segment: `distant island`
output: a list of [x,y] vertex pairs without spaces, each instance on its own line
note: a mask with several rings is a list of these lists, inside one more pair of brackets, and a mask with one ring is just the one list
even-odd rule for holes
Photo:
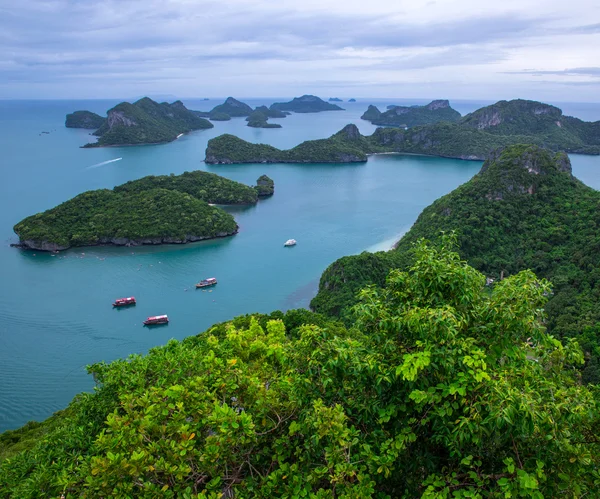
[[111,190],[105,189],[85,192],[49,210],[26,218],[14,226],[14,230],[20,240],[19,247],[46,251],[59,251],[78,246],[108,245],[129,246],[149,244],[175,243],[179,244],[236,234],[238,228],[233,217],[221,208],[208,204],[255,204],[261,198],[274,190],[273,181],[265,176],[260,177],[257,186],[250,187],[208,172],[194,171],[180,175],[149,176],[120,185]]
[[327,139],[307,141],[289,150],[281,150],[269,145],[251,143],[229,134],[222,135],[210,140],[207,145],[205,163],[212,164],[259,163],[334,163],[363,162],[367,161],[367,152],[372,152],[374,148],[366,137],[362,136],[355,125],[347,125],[344,129]]
[[255,109],[245,120],[249,122],[247,126],[257,128],[283,128],[280,124],[267,123],[269,118],[284,118],[288,115],[278,110],[271,110],[264,106],[260,106]]
[[283,111],[289,111],[299,113],[313,113],[325,111],[339,111],[344,109],[334,104],[330,104],[313,95],[303,95],[303,96],[295,98],[291,101],[282,103],[275,103],[271,105],[269,109]]
[[66,128],[76,128],[91,129],[95,130],[101,127],[106,122],[106,118],[92,112],[82,110],[67,114],[65,124]]
[[382,113],[376,106],[370,105],[367,110],[360,118],[371,122],[376,125],[389,126],[410,127],[434,123],[442,121],[455,122],[461,119],[461,114],[455,110],[451,108],[448,100],[435,100],[428,104],[423,106],[388,106],[389,110]]
[[343,102],[343,100],[339,98],[333,98],[333,97],[328,99],[330,103],[331,102]]
[[193,113],[200,117],[209,119],[212,121],[228,121],[233,117],[248,117],[253,111],[251,107],[245,103],[238,100],[232,97],[228,97],[224,102],[225,103],[215,106],[211,111],[193,111]]
[[349,162],[366,161],[368,154],[393,152],[419,154],[471,160],[485,160],[492,149],[522,143],[532,143],[556,151],[595,155],[600,154],[600,122],[585,122],[579,119],[562,115],[562,111],[556,107],[534,101],[515,100],[499,102],[476,111],[453,123],[445,121],[409,128],[379,128],[370,136],[362,136],[355,125],[349,125],[329,138],[305,142],[289,150],[283,151],[268,145],[250,143],[231,135],[223,135],[208,141],[205,162],[216,164],[264,162],[274,163]]
[[356,102],[356,99],[352,98],[347,101],[349,102]]
[[88,128],[92,128],[92,123],[100,125],[93,134],[99,137],[97,142],[87,144],[83,147],[119,146],[128,145],[159,144],[172,141],[182,134],[195,130],[213,128],[212,124],[186,108],[180,100],[171,104],[167,103],[157,103],[146,96],[132,104],[128,102],[122,102],[108,111],[106,119],[87,111],[80,111],[67,115],[66,126]]

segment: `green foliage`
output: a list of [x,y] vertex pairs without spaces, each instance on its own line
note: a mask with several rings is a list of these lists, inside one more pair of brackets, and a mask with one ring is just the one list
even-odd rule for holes
[[227,121],[231,120],[231,116],[223,112],[211,112],[209,115],[210,120],[213,121]]
[[252,204],[258,201],[255,189],[240,183],[212,173],[202,171],[185,172],[179,175],[147,176],[136,180],[130,181],[114,188],[115,192],[122,193],[126,192],[135,193],[157,188],[172,190],[188,194],[207,203],[222,204]]
[[383,291],[371,286],[362,292],[353,327],[348,329],[306,311],[243,317],[215,326],[201,335],[153,349],[146,355],[89,367],[99,385],[94,394],[76,398],[57,429],[45,435],[34,447],[0,463],[0,498],[67,497],[122,497],[257,498],[290,497],[341,498],[593,497],[600,485],[597,433],[600,429],[598,388],[579,385],[573,366],[583,359],[575,342],[564,346],[544,331],[543,308],[550,285],[527,271],[509,277],[490,290],[484,288],[485,277],[463,262],[444,240],[439,250],[420,242],[414,247],[414,263],[407,272],[392,271]]
[[100,137],[97,142],[88,144],[84,147],[93,147],[115,145],[149,144],[167,142],[177,139],[178,135],[195,130],[211,128],[215,125],[186,108],[180,100],[171,104],[165,103],[158,103],[146,97],[133,103],[123,102],[108,111],[108,117],[103,124],[94,134]]
[[303,96],[292,99],[292,101],[272,104],[269,109],[272,111],[284,111],[300,113],[312,113],[326,111],[344,110],[337,105],[326,102],[318,97],[311,95],[303,95]]
[[274,181],[266,175],[261,175],[257,180],[257,184],[255,188],[258,196],[261,197],[265,197],[270,196],[274,194]]
[[77,128],[92,129],[96,130],[102,126],[107,119],[95,113],[88,111],[76,111],[66,115],[65,126],[69,128]]
[[382,113],[374,106],[370,106],[361,118],[370,121],[375,125],[411,127],[415,126],[431,124],[443,121],[450,122],[455,122],[461,119],[461,114],[449,106],[448,101],[434,101],[429,104],[421,106],[394,106],[390,109]]
[[208,141],[205,162],[211,164],[249,163],[327,163],[350,162],[363,162],[367,160],[367,154],[379,149],[359,133],[355,125],[347,125],[344,129],[327,139],[306,141],[289,150],[281,150],[267,144],[253,144],[229,134],[222,135]]
[[210,111],[211,119],[215,119],[214,116],[218,114],[222,114],[227,115],[230,117],[242,117],[249,116],[252,112],[252,108],[248,105],[231,97],[228,97],[223,104],[217,106]]
[[129,242],[140,243],[148,241],[154,244],[164,242],[182,242],[234,234],[238,229],[233,217],[222,209],[210,206],[205,202],[185,193],[159,188],[136,192],[116,192],[105,189],[85,192],[54,208],[26,218],[17,224],[14,229],[22,242],[30,247],[44,249],[44,243],[56,244],[58,250],[74,246],[86,246],[100,244],[125,244]]
[[571,176],[568,158],[563,154],[556,155],[533,146],[520,145],[508,148],[498,157],[492,157],[472,180],[436,201],[422,212],[411,229],[398,244],[396,251],[356,257],[347,257],[335,263],[322,275],[319,294],[310,305],[319,312],[344,316],[355,301],[356,292],[369,282],[381,285],[383,276],[392,268],[404,268],[411,262],[411,245],[421,237],[436,241],[442,232],[457,231],[460,255],[477,269],[494,278],[515,274],[523,269],[530,269],[553,283],[553,295],[547,306],[549,331],[562,338],[577,338],[586,353],[587,361],[583,373],[584,381],[600,383],[600,375],[600,249],[598,237],[600,194]]

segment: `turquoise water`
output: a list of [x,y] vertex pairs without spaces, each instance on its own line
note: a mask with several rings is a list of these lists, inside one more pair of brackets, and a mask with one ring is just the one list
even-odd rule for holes
[[[342,104],[348,111],[292,116],[279,121],[283,129],[250,129],[242,118],[216,124],[214,129],[192,133],[168,145],[84,150],[78,147],[89,140],[88,131],[64,129],[64,114],[80,108],[103,112],[117,101],[0,101],[0,241],[0,431],[13,428],[33,419],[40,420],[66,405],[77,392],[92,389],[92,379],[84,372],[87,364],[143,352],[172,338],[181,338],[201,332],[212,324],[241,314],[307,306],[317,288],[319,276],[330,263],[344,255],[387,249],[408,229],[425,206],[470,178],[480,167],[480,163],[424,157],[389,155],[371,157],[366,164],[328,165],[252,165],[208,166],[202,163],[207,140],[222,133],[232,133],[249,140],[288,148],[304,140],[326,137],[349,123],[356,123],[364,134],[376,128],[358,118],[371,102],[381,106],[424,101],[376,100]],[[252,185],[262,173],[275,179],[276,195],[252,207],[230,208],[240,226],[239,234],[230,238],[187,245],[132,248],[85,248],[52,255],[9,248],[9,243],[17,241],[11,227],[23,217],[51,207],[83,191],[116,185],[149,174],[177,173],[197,169],[210,171]],[[574,172],[589,185],[600,187],[600,157],[573,156]],[[600,105],[563,106],[564,110],[587,119],[600,119]],[[147,315],[168,314],[172,323],[159,329],[144,329],[140,323]],[[136,307],[112,310],[112,299],[132,295],[139,299]],[[212,291],[194,290],[194,282],[214,275],[220,282]],[[184,100],[189,108],[206,110],[221,102]],[[457,102],[452,104],[464,114],[486,103]],[[297,238],[298,246],[284,249],[283,244],[289,238]],[[253,106],[281,99],[245,100]]]

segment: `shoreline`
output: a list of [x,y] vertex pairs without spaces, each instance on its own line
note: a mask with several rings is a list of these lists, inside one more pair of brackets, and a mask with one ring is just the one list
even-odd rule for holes
[[[149,246],[172,245],[180,245],[207,240],[224,238],[236,235],[239,231],[239,226],[237,226],[235,231],[230,233],[220,233],[214,236],[188,236],[183,240],[179,240],[168,238],[152,238],[136,240],[126,240],[122,243],[113,242],[112,240],[99,242],[95,244],[91,244],[63,247],[59,246],[54,243],[42,242],[39,247],[30,245],[25,242],[11,243],[10,246],[16,248],[27,251],[39,251],[47,253],[57,253],[78,248],[109,247],[130,247]],[[44,248],[45,244],[48,247]],[[156,239],[162,239],[159,241]]]

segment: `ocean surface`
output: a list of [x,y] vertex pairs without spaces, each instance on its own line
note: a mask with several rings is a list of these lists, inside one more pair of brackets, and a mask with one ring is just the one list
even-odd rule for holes
[[[119,101],[0,101],[0,432],[17,427],[30,420],[41,420],[67,405],[76,393],[94,388],[84,366],[147,351],[151,347],[205,331],[212,324],[246,313],[305,307],[316,292],[319,278],[325,268],[340,256],[389,249],[411,225],[424,207],[475,175],[481,163],[416,156],[390,155],[372,156],[366,164],[252,165],[210,166],[203,163],[207,140],[225,132],[248,140],[288,148],[305,140],[328,137],[349,123],[357,124],[362,133],[371,133],[375,127],[359,118],[369,104],[423,104],[427,100],[359,99],[357,103],[340,103],[346,111],[293,115],[278,121],[283,129],[251,129],[242,118],[216,123],[212,130],[193,132],[167,145],[93,149],[79,148],[91,139],[89,131],[64,128],[65,114],[82,108],[102,114]],[[275,195],[253,206],[228,208],[240,226],[239,234],[229,238],[184,245],[125,248],[97,247],[71,250],[55,255],[12,248],[8,245],[18,241],[11,227],[25,217],[52,207],[84,191],[111,187],[150,174],[180,173],[200,169],[252,185],[264,173],[275,181]],[[600,188],[600,157],[571,156],[575,175],[594,188]],[[557,103],[566,113],[588,120],[600,120],[600,104]],[[146,315],[169,314],[170,325],[153,330],[141,327]],[[209,110],[224,100],[182,99],[189,109]],[[138,305],[124,310],[110,306],[115,297],[136,296]],[[452,101],[452,106],[464,114],[490,102]],[[220,283],[210,291],[196,290],[193,284],[204,277],[216,277]],[[290,98],[240,99],[254,106]],[[296,247],[284,249],[283,244],[290,237],[299,241]]]

